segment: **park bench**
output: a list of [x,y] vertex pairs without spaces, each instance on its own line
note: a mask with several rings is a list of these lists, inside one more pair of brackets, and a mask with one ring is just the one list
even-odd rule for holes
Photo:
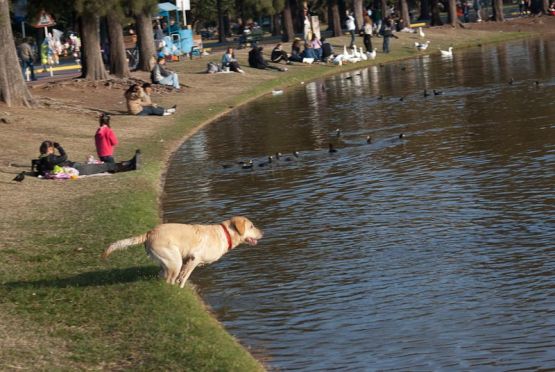
[[239,37],[239,48],[242,48],[248,46],[252,46],[252,45],[257,43],[263,39],[264,31],[261,29],[256,29],[251,32],[252,33],[246,34],[244,34]]

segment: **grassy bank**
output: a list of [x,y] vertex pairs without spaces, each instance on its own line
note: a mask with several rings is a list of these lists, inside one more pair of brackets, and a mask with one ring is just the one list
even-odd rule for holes
[[[183,94],[158,97],[164,103],[178,102],[180,115],[173,122],[159,118],[114,117],[114,126],[122,143],[117,154],[131,154],[135,148],[142,148],[145,164],[141,171],[102,177],[92,177],[76,181],[50,182],[31,179],[17,185],[8,181],[13,175],[2,178],[2,220],[5,240],[0,244],[4,259],[0,264],[0,340],[0,366],[4,369],[156,369],[250,371],[263,369],[263,365],[225,331],[207,310],[192,288],[181,290],[157,280],[158,268],[145,256],[142,246],[112,255],[107,263],[98,257],[109,242],[148,230],[160,221],[159,196],[168,159],[183,139],[218,115],[270,91],[343,71],[415,56],[412,35],[401,35],[401,41],[394,40],[391,55],[379,55],[376,61],[340,67],[319,65],[311,66],[294,66],[286,73],[247,70],[246,76],[235,74],[212,76],[198,74],[212,57],[178,64],[175,68],[185,76],[186,83],[192,87]],[[93,115],[86,113],[60,112],[44,107],[33,112],[16,109],[10,111],[14,117],[21,117],[20,125],[1,129],[3,137],[26,158],[34,157],[40,138],[57,136],[64,143],[70,143],[69,152],[78,158],[85,157],[90,149],[90,131],[97,126]],[[522,33],[477,32],[466,31],[451,37],[441,30],[428,32],[434,48],[452,46],[459,48],[529,36]],[[122,94],[104,89],[91,97],[107,107]],[[347,41],[345,37],[333,41],[338,47]],[[244,62],[245,52],[239,58]]]

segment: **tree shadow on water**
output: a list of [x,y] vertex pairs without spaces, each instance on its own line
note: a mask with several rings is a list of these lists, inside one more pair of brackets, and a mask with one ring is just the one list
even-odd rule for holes
[[91,271],[67,277],[34,280],[30,281],[17,281],[4,283],[8,289],[25,289],[46,287],[61,288],[100,286],[113,285],[142,281],[156,280],[158,277],[159,268],[154,266],[138,266],[129,268]]

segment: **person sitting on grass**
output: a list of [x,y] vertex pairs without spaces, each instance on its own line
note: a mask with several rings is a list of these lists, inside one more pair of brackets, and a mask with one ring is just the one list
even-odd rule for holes
[[264,58],[262,52],[264,47],[260,46],[254,46],[249,53],[248,58],[249,66],[253,68],[260,69],[272,69],[280,71],[287,71],[287,68],[282,68],[269,65],[267,61]]
[[176,105],[173,105],[171,108],[167,109],[164,108],[155,103],[152,103],[151,96],[151,95],[153,91],[152,85],[149,83],[144,83],[142,86],[143,93],[141,99],[143,107],[143,111],[145,106],[146,107],[151,106],[155,108],[162,109],[171,114],[175,113],[176,111]]
[[330,44],[323,36],[321,40],[322,44],[322,60],[326,62],[333,58],[334,54],[333,48],[331,44]]
[[175,107],[169,108],[171,109],[166,109],[152,105],[150,97],[145,97],[145,93],[142,87],[137,84],[133,84],[124,94],[126,101],[129,114],[142,116],[151,115],[166,116],[171,115],[175,113]]
[[[55,175],[57,171],[64,172],[63,167],[70,167],[78,171],[80,175],[89,175],[107,172],[114,173],[140,169],[140,150],[136,150],[135,156],[131,160],[118,163],[99,163],[89,164],[69,161],[66,152],[59,143],[46,140],[41,143],[39,148],[40,154],[38,161],[36,163],[36,170],[39,176],[47,177],[48,178]],[[58,155],[56,154],[57,149]]]
[[314,53],[316,57],[315,59],[319,61],[322,60],[322,54],[323,56],[322,49],[322,44],[320,40],[318,38],[316,34],[313,34],[310,42],[310,46],[314,51]]
[[166,59],[163,57],[158,57],[157,62],[151,72],[152,83],[162,85],[171,86],[177,90],[181,89],[180,88],[179,78],[177,73],[171,71],[165,68]]
[[228,69],[234,72],[244,73],[245,72],[241,69],[237,59],[236,59],[233,48],[232,47],[228,47],[226,52],[222,57],[222,67],[225,68],[230,68]]
[[110,125],[110,119],[111,119],[109,114],[104,113],[100,116],[99,121],[100,126],[97,130],[95,137],[95,143],[98,156],[101,161],[105,163],[115,163],[113,155],[113,151],[114,147],[118,144],[118,140]]
[[310,43],[306,42],[305,41],[303,53],[302,51],[301,56],[303,58],[303,62],[307,62],[306,59],[311,60],[313,61],[318,59],[318,57],[314,49],[312,48]]
[[282,44],[278,43],[274,48],[271,53],[271,58],[270,56],[271,61],[275,63],[279,63],[281,61],[285,61],[287,65],[288,64],[292,64],[292,63],[289,59],[287,52],[285,52],[282,48]]
[[291,54],[289,58],[290,61],[298,62],[302,62],[301,49],[301,39],[297,38],[296,37],[292,44],[291,50]]

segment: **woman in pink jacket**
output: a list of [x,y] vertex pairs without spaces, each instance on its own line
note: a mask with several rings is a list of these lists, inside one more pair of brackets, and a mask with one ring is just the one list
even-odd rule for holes
[[113,149],[118,143],[117,137],[110,127],[110,115],[104,113],[100,116],[99,121],[100,126],[95,135],[95,141],[96,145],[97,153],[101,161],[108,163],[114,163],[115,161],[113,157]]

